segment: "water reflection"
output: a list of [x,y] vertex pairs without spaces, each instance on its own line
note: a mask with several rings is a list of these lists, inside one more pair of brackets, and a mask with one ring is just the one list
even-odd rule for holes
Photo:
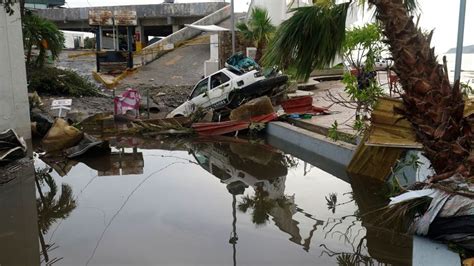
[[[81,264],[102,264],[114,262],[133,264],[142,264],[159,259],[160,264],[207,264],[222,265],[230,262],[230,257],[225,258],[228,250],[232,252],[232,264],[253,264],[293,265],[336,264],[342,265],[375,264],[380,261],[379,254],[372,255],[370,233],[375,231],[361,226],[365,221],[353,202],[364,205],[351,191],[346,183],[316,168],[312,168],[294,157],[283,153],[261,142],[257,143],[231,138],[207,140],[202,139],[163,141],[124,138],[111,141],[116,148],[111,156],[82,159],[73,163],[50,158],[41,158],[56,171],[50,173],[44,169],[38,173],[38,214],[41,246],[44,254],[53,253],[52,258],[64,258],[64,261],[48,258],[50,262]],[[79,224],[90,229],[81,237],[75,236]],[[103,214],[103,222],[94,220],[93,210],[100,210]],[[72,191],[76,187],[85,198],[73,197]],[[126,238],[127,253],[117,254]],[[63,230],[56,231],[62,220],[66,221]],[[58,244],[45,243],[45,235]],[[231,197],[229,201],[221,195],[222,191]],[[222,245],[226,242],[232,246],[226,250]],[[52,224],[57,224],[53,233],[50,229]],[[155,246],[154,251],[141,251]],[[90,186],[90,191],[84,192],[85,188]],[[50,250],[58,245],[61,249]],[[60,193],[58,183],[62,183]],[[68,168],[63,165],[75,165]],[[56,172],[58,177],[51,177]]]
[[[244,213],[249,212],[252,218],[252,222],[257,225],[265,225],[271,217],[275,225],[282,231],[290,235],[290,241],[303,247],[304,251],[309,251],[312,237],[318,225],[322,225],[323,221],[315,218],[310,214],[306,213],[296,205],[294,196],[285,196],[285,183],[289,168],[296,167],[298,161],[289,155],[285,155],[269,146],[252,144],[248,142],[231,139],[227,141],[216,142],[193,145],[190,151],[203,168],[218,178],[225,184],[228,190],[233,196],[243,194],[248,187],[253,188],[253,195],[249,194],[243,196],[238,204],[238,209]],[[306,239],[301,236],[297,221],[292,217],[297,213],[302,213],[305,217],[314,221],[314,225]]]
[[41,247],[42,262],[51,265],[61,260],[61,258],[50,258],[48,254],[49,251],[56,248],[55,243],[46,243],[43,235],[47,234],[51,226],[59,220],[66,219],[76,207],[76,203],[73,197],[72,188],[66,184],[61,184],[61,190],[59,193],[57,183],[50,174],[52,170],[51,168],[35,169],[35,181],[39,198],[37,198],[37,209],[39,233],[39,239]]

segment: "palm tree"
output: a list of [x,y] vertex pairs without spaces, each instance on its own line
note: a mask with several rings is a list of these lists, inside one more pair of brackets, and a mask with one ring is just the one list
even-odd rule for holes
[[37,67],[42,67],[44,64],[47,50],[50,50],[53,58],[56,59],[59,55],[63,47],[65,39],[63,33],[59,30],[55,24],[30,12],[26,12],[22,19],[23,21],[23,31],[24,45],[27,52],[27,66],[29,66],[31,61],[33,45],[39,49],[39,55],[36,60],[35,63]]
[[474,176],[474,154],[471,150],[471,144],[474,139],[467,120],[463,117],[464,103],[458,80],[452,87],[442,66],[438,64],[434,51],[430,46],[431,34],[427,35],[417,28],[410,15],[415,10],[416,0],[378,0],[356,1],[337,5],[334,0],[318,0],[314,6],[297,9],[293,17],[282,24],[264,57],[264,62],[284,66],[294,66],[299,76],[307,78],[314,68],[327,66],[341,50],[345,34],[345,21],[349,5],[366,3],[375,8],[376,18],[382,25],[388,45],[394,59],[394,67],[404,90],[403,98],[404,110],[399,110],[412,124],[418,139],[424,146],[424,153],[429,159],[437,174],[431,181],[436,181],[447,178],[457,173],[467,178]]
[[275,30],[275,27],[271,24],[271,20],[268,14],[267,10],[259,7],[256,7],[252,9],[250,18],[247,23],[240,23],[236,25],[237,29],[242,33],[245,38],[253,42],[257,49],[257,53],[255,59],[258,63],[262,56],[263,51],[266,47],[270,39],[272,34]]

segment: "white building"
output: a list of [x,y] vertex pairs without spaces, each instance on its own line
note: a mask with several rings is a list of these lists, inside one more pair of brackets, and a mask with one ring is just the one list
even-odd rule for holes
[[80,49],[84,48],[84,41],[86,37],[93,38],[94,34],[86,32],[65,31],[62,31],[64,35],[65,39],[65,43],[64,44],[66,49]]
[[[292,16],[291,10],[295,8],[307,6],[312,4],[312,0],[256,0],[252,0],[250,3],[247,18],[249,17],[254,7],[265,8],[268,12],[271,19],[273,25],[278,26],[284,21]],[[360,11],[351,7],[348,13],[348,17],[346,23],[347,27],[351,25],[358,21]],[[342,2],[341,0],[337,2]]]

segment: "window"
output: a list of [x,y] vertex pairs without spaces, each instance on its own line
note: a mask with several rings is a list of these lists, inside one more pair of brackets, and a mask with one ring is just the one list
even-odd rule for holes
[[204,79],[206,80],[203,80],[199,83],[196,86],[194,90],[191,95],[191,99],[192,99],[204,93],[208,90],[208,79]]
[[228,76],[221,72],[216,74],[211,77],[211,89],[213,89],[229,81],[230,79]]

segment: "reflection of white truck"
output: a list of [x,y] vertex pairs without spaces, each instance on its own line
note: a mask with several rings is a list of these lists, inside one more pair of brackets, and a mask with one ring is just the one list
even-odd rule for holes
[[[261,187],[268,193],[270,198],[277,199],[284,196],[286,175],[287,175],[287,167],[281,164],[273,163],[269,165],[263,165],[246,158],[244,164],[237,162],[239,155],[234,154],[230,151],[222,149],[210,144],[197,149],[190,149],[199,165],[212,174],[220,179],[222,183],[231,186],[239,183],[247,187],[249,186],[254,188]],[[260,171],[264,169],[265,176],[259,175]],[[264,168],[262,169],[253,169],[256,167]]]
[[277,76],[266,78],[259,70],[251,70],[247,72],[239,71],[233,68],[224,68],[205,78],[198,82],[194,87],[187,101],[168,114],[167,118],[183,116],[189,116],[199,108],[218,110],[225,107],[235,108],[248,99],[254,98],[265,94],[269,92],[274,88],[278,87],[286,83],[288,76]]

